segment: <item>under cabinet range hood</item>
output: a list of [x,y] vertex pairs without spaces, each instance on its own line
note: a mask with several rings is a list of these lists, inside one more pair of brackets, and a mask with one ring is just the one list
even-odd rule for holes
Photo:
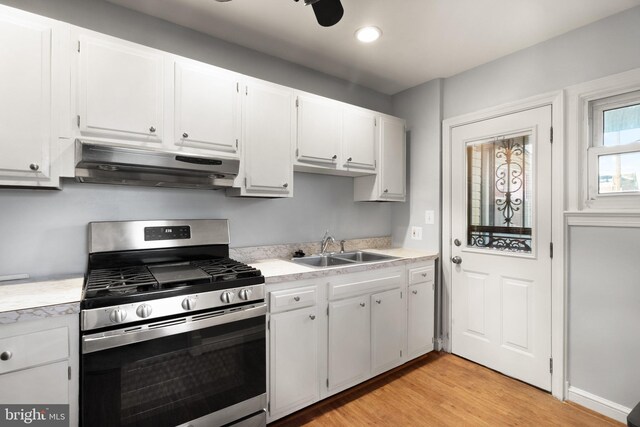
[[239,171],[239,160],[217,157],[166,151],[152,148],[132,147],[116,144],[108,144],[85,140],[75,139],[75,177],[78,182],[145,186],[202,189],[213,189],[231,186]]

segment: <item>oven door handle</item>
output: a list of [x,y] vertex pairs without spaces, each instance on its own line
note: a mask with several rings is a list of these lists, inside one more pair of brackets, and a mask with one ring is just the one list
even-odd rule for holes
[[231,311],[224,313],[208,313],[157,322],[152,324],[82,336],[82,353],[84,354],[137,343],[150,340],[188,332],[238,321],[266,315],[267,311],[267,303],[262,303],[241,310]]

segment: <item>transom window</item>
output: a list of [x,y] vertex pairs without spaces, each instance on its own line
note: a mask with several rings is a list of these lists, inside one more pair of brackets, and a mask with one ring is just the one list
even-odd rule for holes
[[632,195],[640,194],[640,90],[623,94],[596,100],[590,102],[590,110],[591,142],[589,150],[589,196],[592,200],[601,196]]

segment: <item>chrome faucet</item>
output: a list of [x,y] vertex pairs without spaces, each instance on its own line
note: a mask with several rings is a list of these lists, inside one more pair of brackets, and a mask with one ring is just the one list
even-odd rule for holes
[[330,242],[335,243],[335,241],[334,237],[330,236],[329,233],[328,229],[327,229],[321,241],[321,244],[320,255],[324,255],[328,246]]

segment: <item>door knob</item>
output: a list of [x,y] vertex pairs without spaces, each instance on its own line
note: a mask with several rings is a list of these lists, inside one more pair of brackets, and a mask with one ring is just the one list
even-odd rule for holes
[[462,263],[462,258],[459,256],[453,256],[451,260],[454,264],[458,264],[458,265]]
[[33,164],[30,164],[29,168],[33,171],[38,171],[39,169],[39,165],[35,163],[31,163]]
[[152,125],[149,129],[149,130],[151,133],[155,133],[156,132],[156,128],[153,126]]
[[347,162],[351,162],[352,161],[352,157],[349,157],[347,160]]
[[332,158],[332,160],[336,160],[337,159],[337,155],[333,155]]
[[183,138],[188,138],[189,134],[188,136],[188,133],[184,132],[182,135]]
[[288,188],[288,183],[284,183],[283,186],[283,188]]

